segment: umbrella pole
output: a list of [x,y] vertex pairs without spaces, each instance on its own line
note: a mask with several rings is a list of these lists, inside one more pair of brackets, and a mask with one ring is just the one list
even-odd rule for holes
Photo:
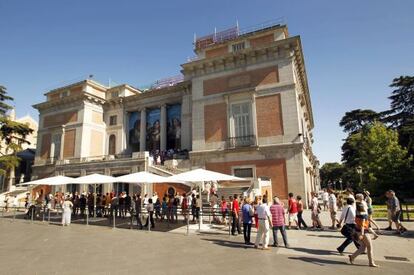
[[93,208],[94,217],[96,217],[96,198],[97,200],[96,195],[97,195],[96,193],[97,187],[95,182],[94,187],[94,195],[93,193],[94,199],[94,210]]
[[199,213],[199,231],[201,234],[202,218],[202,185],[203,184],[199,185],[199,195],[201,203],[201,205]]

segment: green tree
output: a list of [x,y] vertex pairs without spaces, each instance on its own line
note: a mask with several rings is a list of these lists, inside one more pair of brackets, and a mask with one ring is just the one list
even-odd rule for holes
[[373,123],[374,121],[379,119],[380,115],[376,112],[372,110],[367,109],[361,110],[362,109],[357,109],[349,112],[346,112],[339,124],[340,126],[344,128],[344,132],[351,133],[355,133],[361,130],[364,125]]
[[410,154],[414,154],[414,76],[400,76],[399,78],[395,78],[390,86],[390,87],[395,88],[389,98],[391,102],[390,110],[385,112],[384,113],[385,117],[384,121],[391,124],[392,127],[398,130],[399,134],[399,140],[401,145],[405,147],[409,150]]
[[336,188],[340,188],[339,182],[341,181],[343,177],[344,169],[343,165],[337,162],[332,162],[334,163],[325,163],[320,169],[320,175],[321,183],[323,187],[328,187],[329,184],[334,184]]
[[5,175],[10,169],[14,169],[19,163],[19,160],[15,153],[21,150],[23,144],[30,144],[26,139],[27,135],[28,135],[34,131],[26,125],[15,121],[11,121],[6,114],[8,110],[13,108],[6,102],[14,100],[8,95],[5,87],[0,85],[0,153],[0,174]]
[[382,122],[374,122],[373,124],[364,126],[361,131],[349,136],[348,140],[348,146],[357,153],[352,161],[345,164],[348,170],[356,172],[356,167],[359,166],[362,168],[363,180],[363,186],[358,186],[360,189],[365,188],[372,190],[374,194],[381,195],[387,189],[391,189],[403,190],[407,194],[406,190],[412,190],[409,185],[412,178],[412,171],[410,168],[410,161],[407,150],[399,144],[398,136],[398,132],[392,129],[388,129]]

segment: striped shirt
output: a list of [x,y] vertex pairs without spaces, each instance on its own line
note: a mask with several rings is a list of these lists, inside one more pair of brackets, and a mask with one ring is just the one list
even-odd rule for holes
[[285,224],[284,208],[280,205],[278,204],[274,204],[270,207],[270,211],[272,216],[272,222],[273,226],[281,226]]

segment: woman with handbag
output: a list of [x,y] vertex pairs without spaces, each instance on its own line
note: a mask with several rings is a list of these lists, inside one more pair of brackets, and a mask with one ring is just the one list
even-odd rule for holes
[[341,234],[347,239],[336,249],[342,255],[346,247],[353,242],[358,249],[360,245],[357,241],[353,240],[353,235],[355,228],[355,213],[354,200],[351,198],[347,198],[346,203],[348,204],[343,208],[342,213],[339,222],[340,226],[344,221],[344,224],[341,230]]

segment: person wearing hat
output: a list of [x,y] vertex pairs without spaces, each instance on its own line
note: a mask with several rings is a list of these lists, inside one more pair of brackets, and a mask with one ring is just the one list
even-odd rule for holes
[[368,218],[370,223],[371,224],[375,226],[377,230],[381,230],[380,229],[378,225],[374,220],[373,217],[373,213],[372,198],[370,196],[370,192],[368,190],[364,190],[365,201],[367,205]]

